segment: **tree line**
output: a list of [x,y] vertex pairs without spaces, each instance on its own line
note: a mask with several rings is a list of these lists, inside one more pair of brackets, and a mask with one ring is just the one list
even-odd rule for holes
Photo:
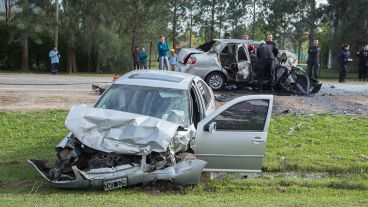
[[259,40],[264,39],[267,33],[272,33],[280,48],[296,52],[306,51],[308,45],[312,43],[313,39],[319,39],[322,47],[322,65],[327,66],[336,66],[340,45],[344,43],[350,43],[353,51],[359,49],[362,43],[366,41],[368,24],[367,19],[367,0],[329,0],[320,5],[318,0],[201,0],[174,0],[170,1],[158,0],[106,0],[102,1],[88,0],[0,0],[3,6],[0,16],[0,70],[45,71],[49,68],[48,53],[56,43],[62,56],[61,61],[61,69],[70,73],[81,72],[109,72],[129,70],[132,66],[132,52],[135,46],[144,47],[151,53],[152,60],[157,60],[156,42],[161,34],[165,35],[171,48],[194,47],[214,38],[222,38],[225,33],[230,32],[234,38],[240,38],[244,34],[248,34],[251,39]]

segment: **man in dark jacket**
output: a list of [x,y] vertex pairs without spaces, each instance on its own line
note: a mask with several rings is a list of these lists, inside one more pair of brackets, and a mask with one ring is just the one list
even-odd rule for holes
[[350,46],[348,44],[344,44],[342,47],[339,59],[340,65],[341,67],[339,75],[339,82],[345,82],[346,77],[348,69],[348,62],[349,62],[353,61],[351,57],[351,55],[349,49]]
[[[308,52],[308,56],[307,65],[308,63],[307,69],[307,73],[310,78],[314,77],[316,80],[318,77],[318,68],[319,64],[320,50],[319,45],[318,47],[319,41],[317,40],[313,40],[313,44],[309,47]],[[312,74],[312,69],[313,71],[313,77]]]
[[275,57],[279,56],[278,55],[278,49],[276,44],[273,40],[273,36],[272,34],[268,34],[266,38],[266,43],[267,45],[271,45],[272,47],[272,51]]
[[258,71],[257,76],[259,87],[259,91],[262,92],[263,86],[264,77],[265,77],[269,80],[268,83],[272,92],[273,92],[274,80],[274,63],[275,57],[273,51],[273,46],[271,45],[266,44],[265,41],[261,41],[260,45],[257,50],[258,67]]
[[139,50],[139,46],[138,48],[136,45],[135,50],[132,54],[133,62],[134,66],[134,70],[139,69],[139,63],[140,59],[139,55],[140,51]]
[[358,75],[359,81],[368,81],[368,46],[367,42],[364,46],[364,48],[358,52],[357,51],[357,56],[359,59],[359,77]]

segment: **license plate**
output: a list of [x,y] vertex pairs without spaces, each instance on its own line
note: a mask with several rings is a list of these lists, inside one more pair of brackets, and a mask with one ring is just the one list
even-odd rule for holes
[[105,191],[110,190],[121,188],[127,186],[128,182],[127,183],[127,178],[120,178],[118,179],[106,181],[103,182],[104,189]]

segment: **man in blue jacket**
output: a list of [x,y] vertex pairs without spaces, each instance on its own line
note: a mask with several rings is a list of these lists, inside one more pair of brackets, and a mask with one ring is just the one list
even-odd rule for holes
[[168,58],[167,54],[169,50],[169,46],[168,45],[166,41],[165,43],[165,37],[162,35],[161,35],[158,43],[157,44],[158,53],[159,59],[159,69],[162,70],[167,70],[169,69],[169,65]]
[[139,61],[140,69],[147,69],[147,61],[148,53],[146,52],[144,46],[139,53]]
[[60,53],[58,51],[56,45],[49,53],[49,57],[51,61],[51,72],[52,74],[56,74],[57,70],[58,72],[58,67],[59,63]]

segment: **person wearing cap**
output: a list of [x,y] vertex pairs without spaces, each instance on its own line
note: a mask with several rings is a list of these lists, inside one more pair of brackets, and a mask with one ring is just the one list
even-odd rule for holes
[[257,49],[258,68],[257,79],[258,79],[259,91],[262,92],[263,87],[263,83],[265,76],[266,76],[269,81],[268,82],[271,92],[273,92],[274,80],[274,64],[275,56],[273,52],[273,46],[268,44],[267,45],[265,41],[261,41],[259,46]]
[[175,68],[177,60],[177,56],[175,52],[175,49],[171,49],[170,52],[170,54],[168,58],[170,67],[171,72],[172,71],[176,71],[176,68]]

